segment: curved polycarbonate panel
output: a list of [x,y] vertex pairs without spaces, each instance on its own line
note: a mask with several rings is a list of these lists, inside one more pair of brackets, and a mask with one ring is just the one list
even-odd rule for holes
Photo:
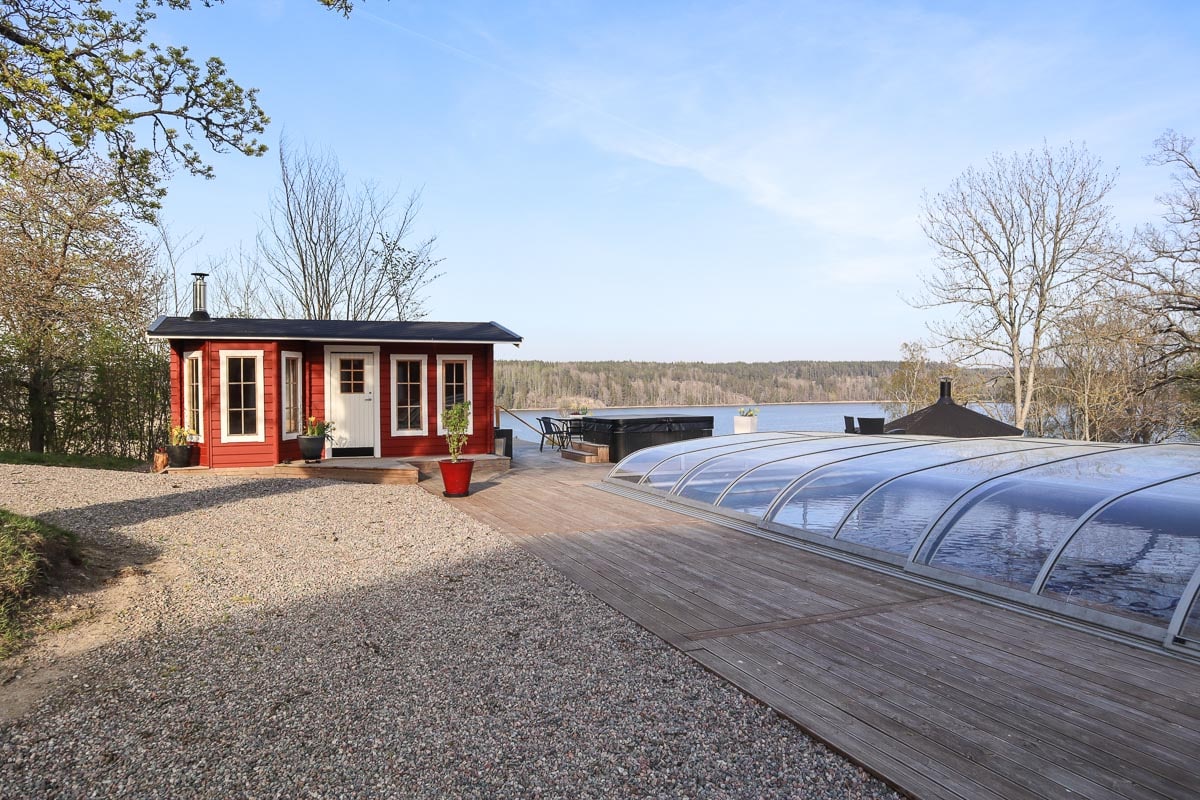
[[[647,473],[643,483],[657,489],[670,490],[684,474],[709,460],[730,452],[743,452],[748,445],[741,443],[714,447],[691,451],[670,457],[653,468]],[[761,446],[770,442],[764,440],[755,446]],[[781,441],[791,442],[791,439]]]
[[993,452],[1027,449],[1037,444],[1020,440],[1001,441],[996,440],[966,439],[954,441],[940,441],[845,461],[814,470],[789,488],[769,520],[811,532],[833,536],[846,513],[873,487],[893,476],[935,465],[959,461]]
[[719,503],[719,507],[759,517],[764,516],[777,497],[795,480],[809,471],[837,460],[912,446],[918,442],[898,437],[876,438],[855,436],[844,438],[845,447],[818,451],[761,466],[748,472],[732,484]]
[[1193,606],[1189,615],[1185,622],[1181,631],[1181,637],[1189,642],[1200,643],[1200,599]]
[[1099,503],[1127,491],[1195,469],[1197,451],[1186,445],[1149,448],[1129,447],[1046,465],[990,481],[959,500],[932,532],[916,560],[922,563],[1022,589],[1030,589],[1046,559],[1062,539],[1074,529],[1082,516]]
[[698,438],[651,447],[634,452],[617,464],[609,474],[609,478],[626,481],[638,482],[659,462],[671,456],[714,447],[742,443],[752,446],[756,443],[776,439],[785,439],[789,437],[803,438],[804,434],[792,434],[764,432],[730,436]]
[[1165,628],[1171,619],[1188,584],[1200,563],[1200,519],[1197,515],[1197,499],[1200,495],[1200,477],[1189,477],[1138,491],[1113,502],[1084,524],[1065,547],[1049,575],[1042,593],[1046,596],[1126,616]]
[[687,476],[676,491],[679,495],[693,500],[715,504],[725,490],[736,480],[747,472],[770,462],[807,454],[842,449],[852,446],[860,446],[864,443],[858,437],[840,436],[831,436],[823,439],[787,442],[740,450],[720,456],[694,470]]
[[609,477],[634,491],[653,492],[658,502],[675,497],[745,523],[747,515],[773,534],[788,534],[920,576],[1035,607],[1164,643],[1200,647],[1200,605],[1190,598],[1200,587],[1200,446],[1185,444],[1143,446],[1009,438],[957,440],[937,437],[762,433],[691,441],[649,448],[629,456]]
[[878,549],[888,553],[907,556],[917,544],[922,536],[958,495],[976,485],[998,475],[1070,456],[1094,452],[1094,446],[1054,446],[1010,451],[927,469],[896,478],[873,492],[852,511],[837,533],[838,539]]

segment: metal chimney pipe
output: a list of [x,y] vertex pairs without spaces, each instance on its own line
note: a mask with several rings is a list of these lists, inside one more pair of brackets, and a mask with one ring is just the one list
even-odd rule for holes
[[939,380],[939,402],[945,402],[952,403],[954,402],[951,395],[951,378],[947,376],[942,376]]
[[206,285],[204,280],[208,273],[196,272],[191,274],[196,278],[193,285],[193,309],[188,318],[191,321],[208,321],[210,317],[206,309]]

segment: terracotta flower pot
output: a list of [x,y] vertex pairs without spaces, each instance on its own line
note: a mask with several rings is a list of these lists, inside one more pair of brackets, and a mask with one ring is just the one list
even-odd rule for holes
[[444,487],[444,497],[463,497],[468,496],[474,461],[469,460],[462,460],[455,462],[447,459],[438,461]]

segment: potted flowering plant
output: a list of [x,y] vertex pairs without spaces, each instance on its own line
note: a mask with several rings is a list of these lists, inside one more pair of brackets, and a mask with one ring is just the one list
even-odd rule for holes
[[745,408],[739,408],[737,414],[734,418],[734,434],[749,433],[753,433],[757,431],[757,424],[758,408],[754,407],[749,407]]
[[191,453],[192,449],[191,438],[197,435],[195,431],[185,426],[172,426],[170,433],[170,443],[166,448],[168,459],[168,467],[175,468],[180,468],[189,466],[191,462]]
[[326,420],[319,420],[314,416],[310,416],[305,420],[304,431],[297,439],[302,457],[305,463],[317,463],[321,461],[322,453],[326,440],[332,440],[332,433],[334,429],[334,423]]
[[465,401],[456,403],[443,411],[442,422],[451,459],[438,461],[444,485],[444,497],[462,497],[468,495],[471,476],[474,462],[470,460],[460,460],[462,450],[468,439],[471,416],[471,403]]

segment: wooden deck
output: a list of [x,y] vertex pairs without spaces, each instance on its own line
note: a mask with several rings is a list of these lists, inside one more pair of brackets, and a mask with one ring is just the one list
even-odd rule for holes
[[453,501],[457,507],[500,530],[607,603],[899,789],[917,798],[1200,798],[1200,666],[987,605],[603,492],[591,486],[610,466],[574,464],[519,447],[510,472],[473,487],[473,496]]
[[[180,476],[204,474],[224,474],[244,476],[298,478],[319,478],[360,483],[412,485],[421,480],[437,477],[440,471],[436,463],[449,455],[397,458],[353,457],[327,458],[315,463],[308,463],[298,460],[267,467],[210,468],[202,467],[168,468],[167,473]],[[510,461],[507,457],[488,454],[463,456],[475,463],[474,476],[485,480],[509,469]]]

